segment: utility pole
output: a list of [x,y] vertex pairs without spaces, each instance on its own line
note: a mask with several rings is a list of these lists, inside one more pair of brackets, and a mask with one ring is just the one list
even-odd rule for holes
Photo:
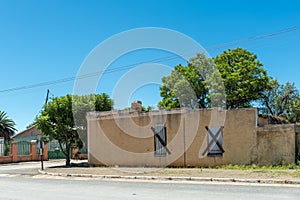
[[46,105],[48,102],[50,90],[48,88],[47,93],[45,103]]
[[[43,157],[44,147],[44,143],[45,142],[41,141],[39,143],[40,148],[40,152],[41,166],[41,170],[44,170]],[[48,88],[46,96],[45,105],[48,103],[49,95],[50,91]]]
[[41,163],[41,170],[44,170],[43,158],[43,154],[44,150],[43,151],[44,147],[44,142],[42,141],[39,142],[40,149]]

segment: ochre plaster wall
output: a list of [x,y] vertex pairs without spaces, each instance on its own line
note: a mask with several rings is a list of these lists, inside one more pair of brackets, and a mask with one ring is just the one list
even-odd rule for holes
[[[88,121],[88,160],[90,165],[109,165],[132,166],[212,166],[231,164],[247,165],[250,164],[266,164],[293,163],[295,159],[295,140],[296,135],[291,125],[285,125],[274,128],[263,128],[257,127],[257,113],[256,109],[223,110],[214,109],[198,110],[183,110],[140,112],[123,111],[101,112],[96,112],[88,113],[87,117]],[[224,152],[222,156],[216,157],[210,157],[203,153],[208,144],[207,133],[206,126],[211,127],[217,127],[224,126],[223,133],[223,144]],[[154,155],[154,134],[150,127],[155,127],[156,124],[165,124],[167,135],[167,148],[172,153],[165,156],[158,157]]]

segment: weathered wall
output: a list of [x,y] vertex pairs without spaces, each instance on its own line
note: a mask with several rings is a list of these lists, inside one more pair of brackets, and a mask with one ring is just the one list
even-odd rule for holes
[[295,125],[296,139],[295,144],[296,142],[296,159],[300,161],[300,125]]
[[[88,121],[88,160],[90,165],[114,165],[137,166],[214,166],[230,164],[249,165],[249,164],[268,165],[285,164],[294,163],[297,149],[296,133],[297,126],[291,125],[273,125],[261,127],[257,127],[257,113],[255,109],[245,109],[224,111],[215,109],[209,109],[205,110],[180,110],[166,111],[136,112],[126,111],[98,112],[88,113],[87,117]],[[208,142],[206,126],[211,127],[215,127],[224,126],[223,133],[223,147],[225,151],[222,156],[211,157],[203,153],[207,146]],[[156,124],[165,124],[167,135],[167,148],[172,153],[165,156],[158,157],[154,155],[154,134],[151,129]],[[298,131],[298,145],[300,149],[300,131]]]
[[[255,147],[256,141],[256,110],[252,109],[242,109],[240,110],[231,110],[221,113],[215,114],[215,116],[212,116],[213,113],[212,110],[206,110],[200,111],[201,119],[199,125],[199,129],[197,135],[192,144],[186,153],[187,160],[186,165],[189,166],[215,166],[229,164],[244,164],[242,165],[252,164],[251,155]],[[205,126],[219,126],[221,121],[222,120],[214,120],[216,115],[222,118],[226,113],[223,132],[223,147],[225,151],[222,157],[211,157],[202,155],[203,149],[207,147],[207,131],[205,130]],[[215,110],[214,112],[220,112]]]
[[269,119],[267,115],[260,115],[262,114],[258,115],[258,123],[257,121],[258,124],[256,125],[261,126],[269,125],[270,124]]
[[[149,116],[149,113],[134,113],[130,114],[128,113],[112,116],[106,116],[102,117],[98,116],[96,118],[88,120],[88,145],[89,143],[88,155],[89,163],[96,165],[102,164],[109,165],[130,165],[139,166],[143,165],[150,166],[158,166],[165,165],[173,160],[178,165],[183,165],[183,156],[174,160],[175,152],[179,150],[183,151],[183,135],[181,119],[182,114],[180,110],[171,115],[166,112],[160,113],[152,112]],[[154,132],[150,129],[156,125],[154,124],[165,124],[167,131],[167,139],[168,147],[173,153],[165,157],[154,157]],[[173,140],[176,135],[177,139]]]
[[[209,109],[189,111],[187,110],[163,111],[155,111],[147,113],[116,113],[111,112],[101,113],[89,113],[87,117],[88,119],[88,130],[89,156],[88,154],[89,163],[93,165],[119,165],[142,166],[163,166],[167,165],[176,166],[212,166],[228,164],[251,164],[256,157],[256,132],[257,114],[255,109],[247,109],[223,111]],[[224,126],[223,133],[223,147],[225,151],[222,157],[209,157],[203,153],[208,144],[207,139],[207,133],[205,126],[213,127],[218,126]],[[164,157],[154,157],[154,137],[151,128],[156,124],[165,124],[167,132],[167,146],[171,153]]]
[[10,156],[0,156],[0,164],[12,163],[12,155],[8,155]]
[[295,157],[296,147],[295,140],[296,142],[295,125],[268,125],[270,126],[258,127],[257,130],[257,150],[258,154],[256,162],[260,165],[288,164],[295,162]]

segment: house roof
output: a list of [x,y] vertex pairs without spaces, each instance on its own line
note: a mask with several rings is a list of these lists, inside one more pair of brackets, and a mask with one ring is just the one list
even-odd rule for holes
[[33,126],[21,132],[16,134],[17,135],[12,136],[12,138],[15,138],[27,136],[34,136],[43,134],[35,127],[37,126]]

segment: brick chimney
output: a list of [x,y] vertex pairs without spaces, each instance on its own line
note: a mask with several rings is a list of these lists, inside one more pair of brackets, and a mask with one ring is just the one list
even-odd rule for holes
[[136,100],[132,102],[131,105],[131,109],[137,111],[142,111],[142,102],[138,100]]

